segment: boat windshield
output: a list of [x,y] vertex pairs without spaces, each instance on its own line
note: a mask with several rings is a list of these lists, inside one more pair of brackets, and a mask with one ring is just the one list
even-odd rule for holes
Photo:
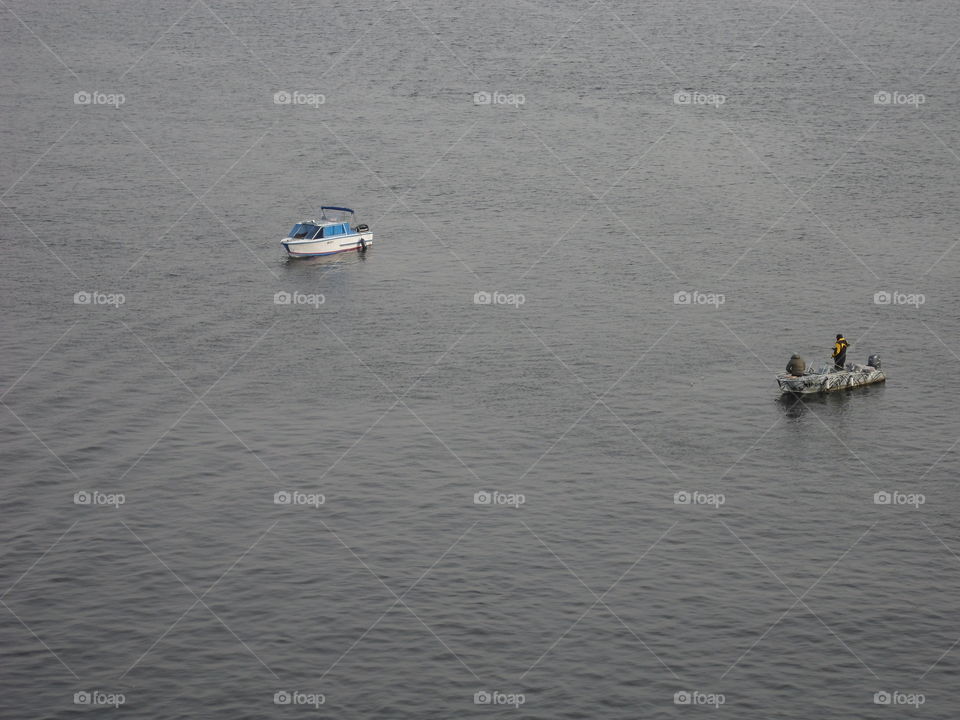
[[288,237],[295,239],[312,239],[319,228],[315,225],[311,223],[299,223],[292,228]]

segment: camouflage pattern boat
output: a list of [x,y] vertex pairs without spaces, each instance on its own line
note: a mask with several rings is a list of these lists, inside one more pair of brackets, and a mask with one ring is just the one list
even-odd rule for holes
[[871,355],[867,365],[849,364],[842,370],[826,365],[814,371],[804,371],[800,374],[783,373],[776,376],[780,390],[784,393],[806,394],[837,391],[855,388],[885,381],[886,377],[880,366],[880,358],[876,355]]

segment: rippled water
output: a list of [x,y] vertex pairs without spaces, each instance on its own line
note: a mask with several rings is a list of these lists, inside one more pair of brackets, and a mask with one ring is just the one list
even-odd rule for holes
[[[0,11],[3,283],[2,384],[1,717],[65,718],[111,698],[135,717],[678,717],[685,699],[722,718],[870,718],[884,714],[955,718],[960,586],[955,389],[958,340],[959,21],[952,4],[784,2],[552,3],[98,3],[84,6],[8,0]],[[881,353],[887,385],[801,402],[779,399],[773,377],[795,350],[819,364],[842,331],[854,362]],[[286,261],[277,240],[321,202],[353,204],[377,236],[373,250],[332,260]],[[888,710],[875,703],[876,693],[922,706]],[[715,304],[675,304],[681,291]],[[297,293],[300,304],[275,304],[277,292]],[[703,504],[676,503],[685,491]]]

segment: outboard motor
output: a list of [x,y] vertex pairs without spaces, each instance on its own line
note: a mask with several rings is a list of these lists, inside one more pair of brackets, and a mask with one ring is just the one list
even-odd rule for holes
[[878,370],[882,369],[881,368],[881,362],[880,358],[878,354],[871,354],[868,359],[867,364],[873,367]]

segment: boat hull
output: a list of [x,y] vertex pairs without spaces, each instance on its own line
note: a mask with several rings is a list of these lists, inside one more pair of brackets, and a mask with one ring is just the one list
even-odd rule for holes
[[839,391],[884,382],[886,378],[883,371],[868,367],[864,368],[858,368],[851,370],[843,370],[835,372],[806,374],[802,376],[783,374],[777,376],[778,385],[783,393],[800,394],[808,394]]
[[317,240],[294,240],[287,238],[280,241],[290,257],[316,257],[334,255],[339,253],[356,251],[362,248],[369,247],[373,242],[373,234],[368,232],[336,236],[330,238]]

